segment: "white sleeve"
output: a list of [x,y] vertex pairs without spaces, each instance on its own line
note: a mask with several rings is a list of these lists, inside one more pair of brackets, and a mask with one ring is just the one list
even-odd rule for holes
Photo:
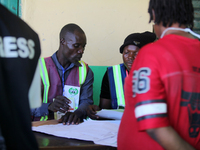
[[38,62],[37,66],[32,82],[30,87],[28,95],[30,108],[35,108],[40,107],[42,102],[41,97],[41,88],[40,73],[40,67]]

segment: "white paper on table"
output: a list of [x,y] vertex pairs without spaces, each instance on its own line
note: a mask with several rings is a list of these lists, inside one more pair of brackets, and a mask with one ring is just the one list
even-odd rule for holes
[[103,109],[100,111],[98,111],[96,115],[97,115],[104,118],[112,119],[121,120],[124,110],[125,109]]
[[110,146],[117,147],[117,135],[120,122],[120,121],[112,123],[112,121],[98,121],[90,120],[89,118],[89,120],[82,123],[78,125],[63,125],[62,123],[54,125],[45,125],[34,127],[32,127],[32,130],[35,131],[44,133],[60,137],[71,138],[89,141],[93,141],[96,144],[105,145]]

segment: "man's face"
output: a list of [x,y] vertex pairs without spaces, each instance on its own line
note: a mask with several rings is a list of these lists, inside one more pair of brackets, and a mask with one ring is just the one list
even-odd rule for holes
[[[86,44],[86,38],[85,34],[77,31],[76,31],[73,33],[67,32],[64,39],[62,39],[61,42],[62,44],[63,43],[63,50],[62,53],[65,60],[66,58],[69,62],[77,64],[76,63],[81,60],[82,56],[83,55]],[[64,41],[62,42],[62,41],[62,40]]]
[[129,45],[125,47],[123,53],[123,60],[124,64],[129,72],[130,68],[131,70],[132,64],[133,62],[136,57],[137,54],[140,48],[134,45]]

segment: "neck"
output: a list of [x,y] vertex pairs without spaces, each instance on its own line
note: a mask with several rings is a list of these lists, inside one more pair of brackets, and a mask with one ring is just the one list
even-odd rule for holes
[[65,59],[61,53],[62,52],[58,50],[58,52],[56,54],[58,62],[59,62],[64,69],[66,69],[70,64],[70,63],[66,58]]
[[161,34],[160,38],[161,38],[169,34],[174,34],[190,38],[194,38],[188,33],[187,32],[189,31],[185,31],[186,29],[186,27],[184,26],[179,27],[179,25],[177,24],[172,25],[171,27],[163,28],[162,34]]

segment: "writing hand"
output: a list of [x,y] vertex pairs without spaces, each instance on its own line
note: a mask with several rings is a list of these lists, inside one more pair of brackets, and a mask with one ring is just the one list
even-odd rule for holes
[[58,97],[57,95],[55,99],[54,97],[54,101],[48,106],[48,110],[55,112],[59,111],[63,113],[64,113],[70,109],[70,106],[69,105],[71,102],[69,99],[64,96],[59,95]]

